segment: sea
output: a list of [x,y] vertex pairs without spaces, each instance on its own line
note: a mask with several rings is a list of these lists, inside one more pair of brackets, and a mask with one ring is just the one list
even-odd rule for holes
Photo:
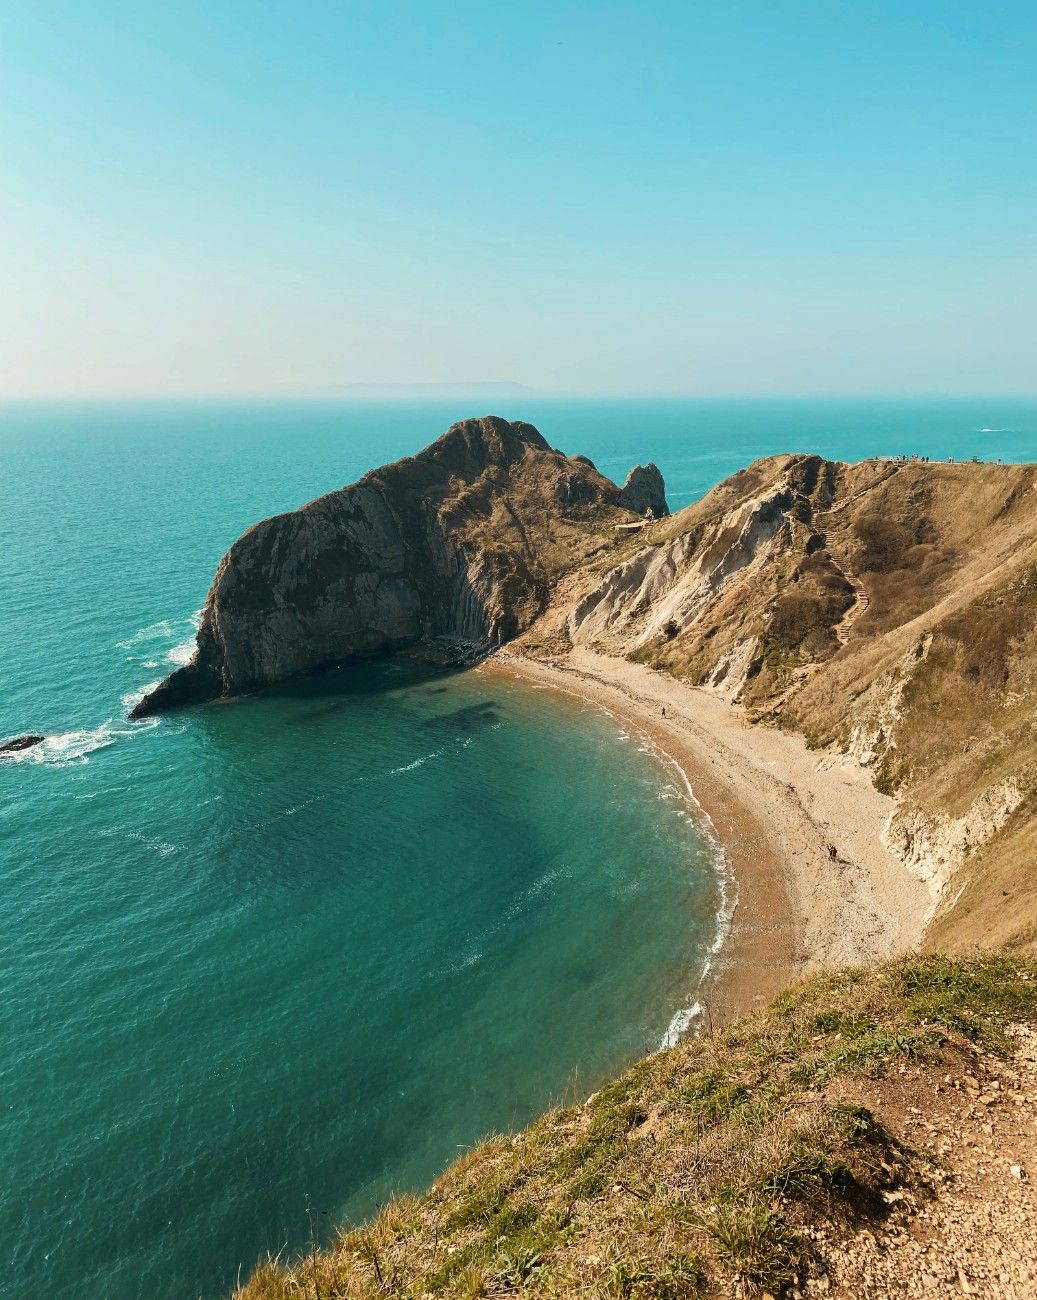
[[[547,1105],[577,1099],[688,1021],[723,925],[723,856],[677,770],[616,719],[579,700],[497,677],[379,662],[301,681],[249,698],[131,724],[125,714],[142,692],[189,656],[198,612],[220,555],[249,524],[351,481],[371,467],[413,452],[483,406],[453,397],[426,401],[19,402],[0,405],[0,738],[38,730],[47,742],[0,766],[0,1293],[102,1300],[222,1297],[267,1253],[290,1257],[370,1214],[394,1192],[419,1190],[480,1137],[521,1126]],[[798,449],[843,459],[899,454],[1017,461],[1037,459],[1037,401],[1020,399],[806,400],[550,400],[509,393],[492,413],[535,423],[554,447],[590,456],[613,479],[648,459],[661,466],[674,510],[757,456]]]

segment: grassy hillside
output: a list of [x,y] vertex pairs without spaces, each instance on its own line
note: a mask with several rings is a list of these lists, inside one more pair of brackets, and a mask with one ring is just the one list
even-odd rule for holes
[[785,993],[765,1013],[647,1058],[581,1105],[555,1110],[515,1137],[494,1137],[460,1159],[424,1196],[393,1200],[374,1221],[294,1264],[266,1263],[237,1294],[237,1300],[371,1300],[375,1297],[492,1296],[631,1298],[779,1294],[821,1269],[819,1227],[836,1236],[885,1218],[904,1188],[924,1195],[940,1176],[937,1154],[907,1140],[890,1113],[880,1119],[868,1107],[881,1077],[893,1077],[909,1101],[920,1080],[966,1064],[977,1047],[1009,1053],[1008,1024],[1037,1022],[1037,967],[989,957],[959,961],[928,957],[813,979]]

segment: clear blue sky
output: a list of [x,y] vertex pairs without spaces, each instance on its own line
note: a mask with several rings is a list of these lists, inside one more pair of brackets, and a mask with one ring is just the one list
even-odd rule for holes
[[573,392],[868,393],[1037,391],[1037,4],[971,0],[741,0],[623,3],[439,0],[112,3],[108,0],[0,0],[0,394],[316,392],[350,384],[504,380]]

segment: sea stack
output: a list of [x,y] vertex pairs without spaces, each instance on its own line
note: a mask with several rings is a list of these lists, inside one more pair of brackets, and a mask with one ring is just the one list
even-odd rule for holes
[[[621,490],[585,459],[555,451],[532,425],[490,417],[461,421],[421,453],[368,473],[356,483],[250,527],[221,561],[202,613],[194,658],[142,699],[130,716],[137,718],[195,702],[244,693],[332,665],[447,640],[476,652],[501,645],[527,627],[545,608],[556,580],[608,543],[614,523],[630,519],[629,488]],[[653,465],[640,472],[659,503],[666,509],[661,476]]]
[[657,518],[665,517],[670,513],[665,494],[665,487],[662,473],[653,462],[643,466],[636,466],[630,470],[620,494],[620,503],[638,514],[645,514],[648,510]]

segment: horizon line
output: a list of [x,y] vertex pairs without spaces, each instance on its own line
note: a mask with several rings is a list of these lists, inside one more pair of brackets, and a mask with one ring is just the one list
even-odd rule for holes
[[[201,403],[297,402],[334,403],[397,401],[427,402],[453,400],[467,395],[525,400],[621,401],[654,400],[689,401],[901,401],[924,400],[973,401],[1037,401],[1037,391],[969,391],[917,390],[899,392],[815,390],[766,392],[647,390],[584,391],[543,389],[504,381],[466,384],[416,385],[357,385],[348,390],[331,391],[311,390],[295,392],[94,392],[58,394],[44,393],[0,393],[0,405],[98,403]],[[502,389],[499,393],[484,391],[495,387]]]

